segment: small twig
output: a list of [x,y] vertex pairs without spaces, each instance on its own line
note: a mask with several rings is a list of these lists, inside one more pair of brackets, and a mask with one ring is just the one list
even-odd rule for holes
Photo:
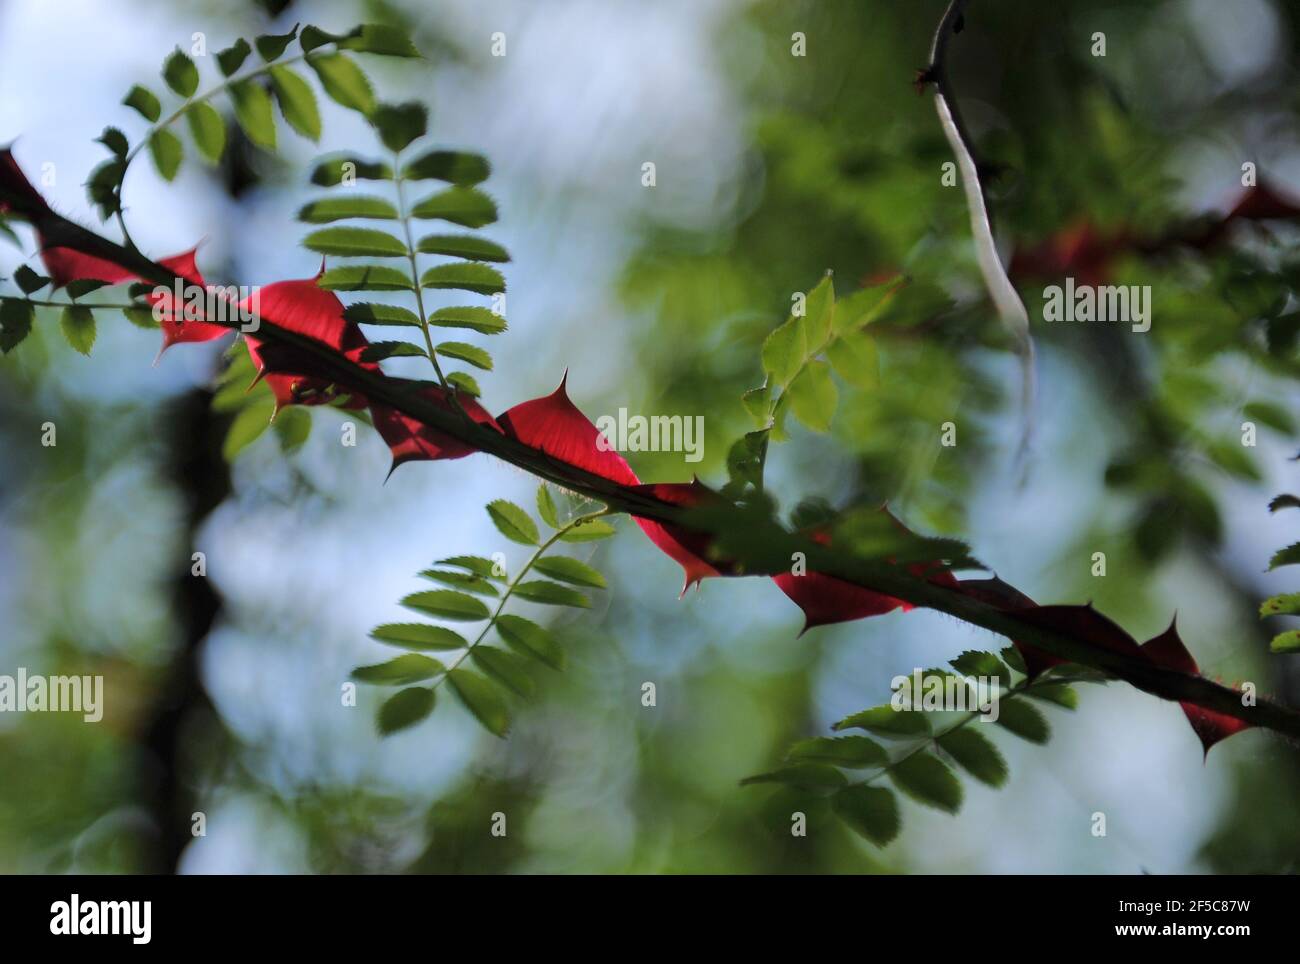
[[947,55],[949,40],[963,19],[968,0],[951,0],[935,32],[928,66],[917,75],[918,86],[933,82],[935,89],[935,104],[945,135],[956,158],[961,174],[978,263],[985,285],[1002,321],[1014,338],[1021,363],[1021,401],[1024,423],[1017,459],[1024,460],[1032,443],[1033,425],[1032,412],[1035,394],[1034,351],[1026,308],[1009,278],[998,253],[988,210],[987,197],[974,144],[960,111],[947,71]]

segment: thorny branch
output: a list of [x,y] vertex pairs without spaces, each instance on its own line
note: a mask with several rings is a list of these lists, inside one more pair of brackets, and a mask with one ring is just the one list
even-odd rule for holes
[[[789,531],[770,517],[727,502],[705,513],[664,501],[643,490],[625,486],[557,459],[508,435],[471,421],[463,412],[433,404],[379,371],[370,371],[340,355],[325,344],[260,319],[261,356],[269,368],[276,369],[276,356],[295,365],[310,363],[311,375],[327,378],[343,388],[389,406],[441,432],[552,483],[608,505],[611,510],[727,539],[743,535],[743,547],[734,556],[747,575],[774,575],[788,572],[794,553],[802,553],[810,570],[921,606],[931,608],[1074,663],[1102,670],[1140,689],[1167,700],[1186,702],[1300,739],[1300,712],[1265,699],[1244,706],[1241,692],[1205,678],[1163,668],[1125,654],[1103,649],[1069,632],[1037,626],[1011,612],[909,574],[905,568],[839,551]],[[83,228],[52,211],[32,210],[23,197],[0,190],[0,200],[33,223],[51,246],[64,246],[117,263],[149,282],[170,287],[183,278],[143,255]],[[225,322],[233,330],[240,322]]]

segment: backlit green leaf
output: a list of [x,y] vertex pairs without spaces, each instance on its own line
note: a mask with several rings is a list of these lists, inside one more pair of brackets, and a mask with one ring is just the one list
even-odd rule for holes
[[355,323],[390,326],[419,326],[419,320],[415,313],[403,307],[376,303],[358,303],[345,307],[344,318]]
[[62,332],[69,345],[83,355],[89,355],[96,339],[96,325],[94,316],[90,309],[79,306],[70,306],[63,309],[60,322]]
[[401,604],[408,608],[443,618],[458,621],[477,621],[488,617],[489,611],[485,603],[474,597],[464,593],[451,590],[431,590],[411,594],[401,599]]
[[353,155],[346,155],[321,161],[314,169],[311,178],[312,183],[321,186],[334,186],[346,183],[350,184],[359,179],[370,180],[392,180],[392,171],[390,166],[381,162],[368,161]]
[[298,219],[308,223],[325,223],[338,220],[355,218],[366,219],[397,220],[399,214],[392,203],[383,198],[361,195],[344,195],[321,198],[309,203],[299,210]]
[[435,694],[433,689],[428,687],[413,687],[399,691],[381,705],[377,718],[377,726],[381,734],[387,735],[412,726],[424,719],[432,712],[435,704]]
[[215,163],[222,157],[226,144],[226,127],[220,113],[207,102],[197,102],[187,109],[186,117],[191,136],[201,155],[210,162]]
[[561,605],[579,608],[590,608],[590,600],[582,594],[566,586],[543,580],[534,580],[521,583],[515,586],[514,595],[518,597],[535,603],[551,605]]
[[1013,733],[1031,742],[1041,744],[1046,743],[1050,736],[1050,728],[1045,718],[1037,708],[1027,700],[1014,698],[1000,701],[996,723]]
[[518,656],[510,652],[479,644],[470,651],[471,661],[489,677],[496,680],[517,695],[526,699],[531,697],[535,691],[535,684],[528,672],[527,664]]
[[418,203],[411,211],[411,216],[422,219],[439,219],[471,228],[478,228],[497,220],[497,210],[495,202],[487,195],[474,188],[455,186],[433,195]]
[[321,121],[315,94],[308,83],[300,76],[286,66],[277,65],[270,69],[270,77],[276,100],[285,119],[297,133],[314,142],[319,141],[321,130]]
[[791,408],[796,417],[814,431],[823,432],[828,431],[838,403],[838,392],[827,364],[820,361],[813,361],[800,371],[788,388]]
[[491,559],[482,557],[461,555],[439,560],[437,564],[456,566],[487,579],[503,581],[506,575],[504,569]]
[[797,742],[788,752],[788,759],[793,762],[820,763],[850,768],[882,767],[888,762],[887,754],[879,744],[864,736],[846,736],[834,738],[818,737]]
[[599,519],[590,519],[575,526],[567,531],[560,537],[562,541],[571,542],[585,542],[608,538],[616,534],[616,529],[609,523]]
[[776,783],[796,787],[803,790],[814,792],[828,792],[843,788],[847,783],[845,776],[835,767],[814,763],[796,763],[770,772],[748,777],[741,781],[743,786],[764,783]]
[[839,338],[828,347],[826,356],[834,370],[849,384],[865,389],[873,389],[878,387],[880,379],[878,355],[874,339],[863,333],[850,333]]
[[370,265],[337,267],[327,270],[320,278],[317,283],[319,287],[329,290],[350,291],[391,291],[414,290],[409,276],[396,268]]
[[564,654],[558,643],[546,629],[525,618],[508,614],[499,615],[495,625],[498,635],[516,652],[533,657],[555,669],[562,669],[564,664]]
[[164,63],[163,70],[163,76],[170,89],[183,98],[190,98],[196,90],[199,82],[199,73],[192,60],[177,47]]
[[1285,565],[1300,564],[1300,543],[1295,543],[1277,552],[1271,557],[1268,568],[1270,571]]
[[487,579],[477,574],[470,574],[444,570],[429,569],[421,572],[421,577],[468,592],[491,597],[495,597],[499,595],[497,588]]
[[327,95],[344,107],[369,115],[375,109],[375,98],[369,81],[355,61],[341,53],[311,55],[307,61],[318,77]]
[[422,623],[391,623],[376,626],[369,635],[375,640],[408,649],[444,651],[461,649],[467,647],[467,641],[461,636],[448,628]]
[[850,728],[860,728],[876,734],[893,738],[903,738],[929,735],[931,731],[929,718],[924,712],[913,710],[896,710],[888,703],[852,715],[834,724],[832,728],[837,731]]
[[263,35],[256,38],[254,42],[259,54],[264,61],[269,63],[278,59],[284,52],[297,35],[297,27],[286,33],[278,35]]
[[846,787],[836,792],[831,799],[831,806],[836,815],[857,833],[876,846],[884,847],[899,835],[900,823],[897,802],[892,792],[886,788],[862,785]]
[[506,500],[495,500],[487,505],[486,509],[498,530],[507,538],[516,543],[535,546],[539,544],[539,533],[535,522],[522,508]]
[[975,728],[980,723],[969,723],[938,738],[938,745],[954,759],[960,766],[974,777],[989,786],[999,787],[1006,783],[1008,775],[1007,764],[997,747]]
[[236,72],[243,63],[251,51],[251,47],[246,40],[240,38],[230,47],[217,53],[216,58],[223,76],[229,77]]
[[450,263],[431,268],[424,272],[420,279],[422,287],[433,289],[459,289],[487,295],[499,293],[505,290],[505,280],[498,270],[488,265],[474,262]]
[[311,233],[302,241],[305,247],[318,253],[343,257],[404,257],[408,253],[405,245],[401,240],[383,231],[366,228],[342,226],[323,229]]
[[487,351],[474,345],[458,342],[443,342],[434,347],[436,352],[440,355],[460,360],[484,370],[491,370],[493,366],[492,358]]
[[510,724],[509,710],[500,692],[495,685],[482,676],[469,670],[455,669],[448,676],[448,682],[466,707],[487,730],[499,737],[505,737],[509,730]]
[[600,572],[582,561],[566,556],[552,556],[538,559],[532,568],[551,578],[577,585],[599,588],[605,588],[606,580]]
[[361,682],[382,685],[406,685],[432,678],[444,671],[443,664],[433,658],[413,653],[409,653],[394,658],[383,663],[359,667],[352,671],[352,678]]
[[392,151],[399,152],[403,150],[413,141],[425,135],[427,131],[428,114],[424,104],[417,102],[410,102],[401,104],[382,104],[377,106],[370,115],[371,122],[379,132],[381,141]]
[[174,179],[180,167],[183,156],[182,142],[168,130],[161,129],[156,131],[150,136],[149,143],[150,154],[160,175],[168,182]]
[[505,331],[507,327],[505,319],[485,307],[449,307],[436,310],[429,317],[429,323],[434,326],[470,329],[483,334],[495,334]]
[[490,165],[486,158],[478,154],[441,150],[437,150],[426,154],[410,162],[403,171],[403,176],[409,179],[437,179],[464,186],[478,184],[490,175]]
[[131,107],[152,123],[157,122],[161,114],[161,105],[156,95],[143,86],[136,85],[131,88],[123,102],[124,105]]
[[242,81],[231,85],[229,89],[237,121],[244,132],[253,143],[268,150],[274,150],[276,145],[276,135],[271,97],[263,86],[251,81]]
[[763,343],[761,355],[764,370],[768,375],[771,383],[781,386],[785,386],[795,374],[802,362],[806,351],[804,329],[801,323],[802,319],[792,317],[769,334]]
[[553,529],[560,529],[559,513],[549,487],[544,482],[539,485],[536,496],[537,506],[541,520]]
[[421,253],[450,256],[485,262],[506,262],[510,260],[509,255],[505,248],[493,242],[471,235],[437,234],[426,236],[419,241],[417,247]]
[[917,802],[951,813],[956,813],[960,808],[963,797],[961,784],[949,767],[931,753],[919,752],[896,763],[889,771],[890,778],[897,788]]

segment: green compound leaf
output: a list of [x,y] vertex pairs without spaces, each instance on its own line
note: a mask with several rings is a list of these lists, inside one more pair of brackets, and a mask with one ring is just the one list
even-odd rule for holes
[[219,112],[206,102],[197,102],[187,109],[186,118],[191,136],[201,155],[212,164],[218,162],[224,153],[226,145],[226,125]]
[[895,763],[889,771],[890,778],[898,789],[918,802],[954,814],[960,809],[963,797],[961,784],[949,767],[929,752],[919,752]]
[[483,557],[462,555],[439,560],[437,565],[450,565],[459,567],[487,579],[492,579],[502,583],[505,579],[506,574],[503,566],[492,560]]
[[972,723],[949,732],[938,738],[937,743],[947,753],[965,770],[978,780],[992,787],[1002,787],[1008,778],[1008,768],[1005,760],[995,745],[974,728],[978,724]]
[[493,366],[492,358],[486,350],[470,344],[459,342],[443,342],[435,346],[435,351],[440,355],[460,360],[483,370],[491,370]]
[[795,787],[807,791],[825,793],[838,790],[846,786],[848,779],[835,767],[814,763],[797,763],[773,771],[748,777],[741,781],[741,785],[751,785],[765,783],[776,783]]
[[156,95],[143,86],[135,85],[130,89],[122,104],[133,108],[147,120],[153,123],[157,122],[161,114],[161,105]]
[[271,151],[276,148],[276,134],[272,101],[265,88],[253,81],[242,81],[234,84],[229,88],[237,122],[251,141],[258,146]]
[[514,653],[484,645],[479,645],[470,650],[470,658],[489,678],[494,679],[521,698],[530,699],[535,692],[536,684],[528,672],[528,664],[519,656]]
[[792,762],[820,763],[849,768],[883,767],[888,763],[888,757],[884,749],[874,741],[864,736],[847,736],[835,738],[818,737],[797,742],[789,751],[787,757]]
[[435,706],[435,694],[433,689],[428,687],[411,687],[395,694],[381,705],[377,718],[377,727],[382,735],[387,735],[412,726],[429,716]]
[[576,543],[592,541],[608,538],[616,534],[616,530],[614,526],[600,519],[591,519],[577,525],[573,528],[568,530],[560,537],[562,541]]
[[505,291],[505,279],[498,270],[488,265],[474,262],[452,263],[436,266],[425,271],[420,280],[422,287],[432,289],[459,289],[487,295],[496,294]]
[[514,595],[531,602],[548,605],[560,605],[578,608],[590,608],[591,602],[587,597],[573,589],[555,583],[542,580],[535,580],[517,584],[514,589]]
[[498,688],[482,675],[463,669],[454,669],[447,676],[449,684],[465,706],[488,731],[501,738],[506,736],[510,727],[510,717],[508,708]]
[[494,500],[485,507],[496,527],[507,539],[520,544],[534,546],[539,545],[539,533],[535,522],[522,508],[506,500]]
[[361,195],[345,195],[341,196],[322,198],[309,203],[299,210],[298,219],[308,223],[325,223],[345,219],[363,219],[398,220],[398,212],[392,203],[383,198]]
[[860,785],[846,787],[836,792],[831,799],[832,811],[851,828],[869,842],[879,847],[884,847],[897,837],[900,829],[900,820],[897,802],[893,793],[888,788]]
[[418,203],[410,212],[413,217],[423,219],[439,219],[471,228],[478,228],[497,220],[497,208],[495,202],[487,195],[473,188],[456,186],[431,196]]
[[505,319],[485,307],[450,307],[437,310],[429,316],[431,326],[461,328],[472,330],[482,334],[497,334],[505,331],[507,327]]
[[199,81],[199,73],[192,60],[177,47],[164,63],[163,76],[169,88],[183,98],[190,98],[197,89]]
[[307,62],[316,74],[327,95],[342,106],[369,115],[375,108],[376,104],[372,87],[364,73],[352,59],[340,53],[309,56]]
[[308,83],[299,75],[285,66],[275,66],[270,69],[270,77],[276,100],[285,119],[296,132],[314,142],[318,142],[321,134],[321,121],[316,96]]
[[388,326],[404,326],[419,327],[419,320],[415,313],[403,307],[376,303],[356,303],[345,308],[344,318],[355,323]]
[[541,557],[534,564],[533,568],[550,578],[577,585],[596,588],[606,588],[606,578],[597,570],[582,561],[566,556]]
[[441,150],[437,150],[426,154],[409,163],[403,171],[403,176],[408,179],[436,179],[462,186],[470,186],[485,181],[490,174],[490,165],[486,158],[479,154]]
[[414,653],[408,653],[379,664],[359,667],[353,670],[352,678],[360,682],[382,685],[405,685],[426,680],[445,672],[445,668],[441,662],[433,658]]
[[489,610],[481,600],[465,593],[449,590],[431,590],[410,594],[401,600],[401,605],[411,609],[446,619],[458,621],[477,621],[488,618]]
[[996,723],[1022,738],[1034,743],[1043,744],[1050,739],[1050,726],[1040,710],[1027,700],[1021,699],[1009,699],[1000,701]]
[[350,291],[408,291],[413,290],[409,276],[395,268],[371,265],[338,267],[327,270],[317,281],[318,286],[327,290]]
[[559,529],[561,525],[559,518],[559,513],[549,488],[546,483],[541,483],[538,488],[536,498],[539,515],[544,523],[553,529]]
[[852,715],[834,724],[832,728],[837,731],[850,728],[860,728],[889,738],[906,738],[930,735],[931,729],[930,720],[924,712],[909,710],[896,710],[888,703]]
[[464,573],[446,570],[429,569],[421,572],[420,576],[428,580],[448,585],[466,592],[489,597],[497,597],[499,592],[489,579],[474,573]]
[[168,130],[162,129],[156,131],[150,136],[149,143],[150,154],[160,175],[167,181],[172,181],[178,172],[183,158],[183,147],[181,141]]
[[436,234],[426,236],[417,243],[417,250],[422,253],[458,257],[470,260],[488,262],[507,262],[511,259],[505,248],[500,245],[473,235]]
[[344,257],[404,257],[408,254],[405,244],[398,238],[379,230],[355,227],[332,227],[313,232],[304,239],[303,245],[310,250],[321,254]]
[[421,650],[448,651],[462,649],[468,645],[464,637],[447,628],[423,623],[391,623],[378,626],[371,631],[370,636],[377,641],[408,649]]
[[216,57],[219,67],[224,77],[229,77],[237,71],[251,52],[251,48],[247,41],[241,38],[230,47],[217,53]]
[[427,131],[428,113],[424,105],[417,101],[394,105],[378,105],[370,115],[370,120],[377,130],[384,145],[394,152],[401,152],[413,141],[425,135]]
[[96,322],[90,309],[79,306],[70,306],[63,309],[60,322],[62,332],[69,345],[83,355],[89,355],[96,339]]
[[498,617],[495,626],[498,634],[507,645],[517,653],[532,657],[557,670],[563,669],[565,659],[564,654],[558,643],[548,631],[539,625],[525,618],[508,614],[504,614]]

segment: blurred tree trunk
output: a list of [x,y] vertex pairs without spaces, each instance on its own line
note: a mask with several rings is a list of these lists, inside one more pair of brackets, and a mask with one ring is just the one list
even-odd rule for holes
[[153,822],[155,831],[146,848],[143,870],[153,873],[175,873],[184,848],[192,841],[192,816],[196,805],[194,751],[199,743],[209,744],[213,734],[225,735],[222,723],[202,685],[200,665],[201,645],[221,613],[222,601],[207,578],[191,575],[198,530],[206,518],[231,492],[229,468],[220,451],[227,421],[212,413],[210,391],[195,389],[177,399],[163,422],[168,432],[162,471],[178,493],[184,507],[171,598],[175,624],[179,630],[177,648],[156,690],[157,698],[142,729],[139,789],[142,803]]

